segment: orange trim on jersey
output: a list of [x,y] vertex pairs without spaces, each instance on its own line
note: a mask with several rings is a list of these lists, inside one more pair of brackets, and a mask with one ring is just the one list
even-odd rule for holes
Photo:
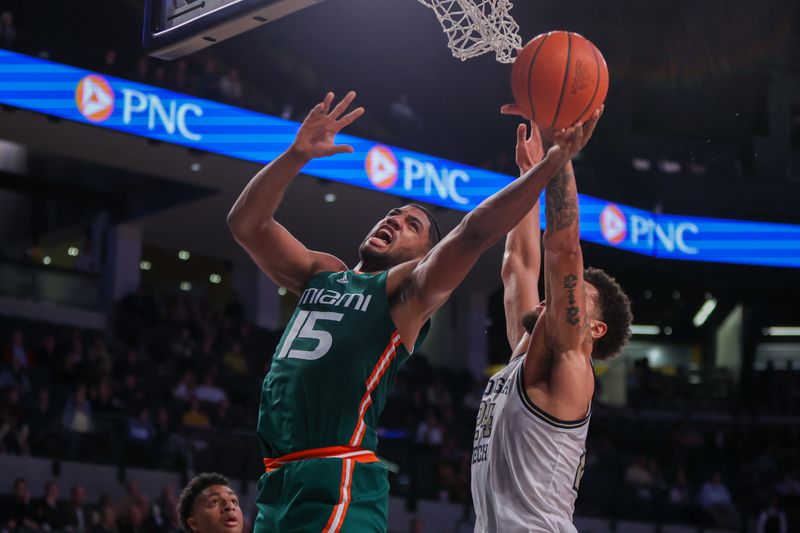
[[377,363],[372,372],[366,381],[366,391],[359,406],[358,415],[358,420],[352,436],[349,442],[349,446],[359,446],[363,440],[366,429],[366,425],[364,421],[364,416],[372,401],[371,394],[377,386],[397,353],[397,349],[402,343],[398,331],[396,330],[390,335],[390,341]]
[[343,525],[351,497],[351,490],[354,466],[356,461],[348,458],[343,461],[342,470],[342,480],[340,484],[340,494],[338,503],[334,507],[328,520],[322,531],[325,533],[339,533]]
[[264,458],[263,461],[266,472],[271,472],[287,463],[300,460],[316,458],[339,458],[361,463],[371,463],[379,461],[378,457],[370,450],[346,446],[331,446],[306,450],[295,452],[276,458]]

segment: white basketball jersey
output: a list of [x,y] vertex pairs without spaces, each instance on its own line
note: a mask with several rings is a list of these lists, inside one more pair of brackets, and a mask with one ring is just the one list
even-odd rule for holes
[[575,500],[585,464],[585,445],[590,414],[581,420],[565,421],[556,419],[535,406],[525,391],[522,368],[525,356],[517,358],[490,379],[479,408],[473,447],[471,488],[476,514],[475,533],[578,532],[572,523]]

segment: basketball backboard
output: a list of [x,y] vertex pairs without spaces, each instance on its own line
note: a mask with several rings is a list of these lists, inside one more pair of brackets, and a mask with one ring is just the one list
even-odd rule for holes
[[162,59],[175,59],[199,50],[317,3],[322,0],[145,0],[145,8],[143,38],[143,45],[150,55]]

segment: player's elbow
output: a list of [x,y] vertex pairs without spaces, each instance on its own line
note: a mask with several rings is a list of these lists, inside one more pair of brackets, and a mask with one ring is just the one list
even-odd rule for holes
[[226,219],[229,229],[236,240],[238,242],[244,246],[248,243],[254,240],[261,238],[267,229],[271,220],[261,221],[249,221],[247,220],[233,209],[228,215]]
[[465,216],[455,230],[456,235],[465,245],[475,249],[485,250],[498,241],[504,233],[492,227],[492,224],[486,223],[485,217],[489,214],[484,212],[483,207],[479,206],[477,208]]

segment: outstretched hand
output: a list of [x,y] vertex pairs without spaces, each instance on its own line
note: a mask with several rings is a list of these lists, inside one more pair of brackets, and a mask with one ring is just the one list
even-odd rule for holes
[[583,149],[590,139],[603,112],[605,106],[600,106],[592,115],[589,121],[585,123],[579,122],[571,127],[555,132],[553,141],[554,145],[548,151],[548,157],[552,154],[562,157],[565,161],[570,159],[582,149]]
[[335,135],[358,118],[364,113],[364,107],[359,107],[346,114],[345,113],[354,100],[357,94],[351,90],[331,111],[331,106],[335,97],[333,92],[327,93],[323,101],[317,104],[309,113],[303,122],[290,149],[295,154],[305,159],[310,159],[330,156],[341,153],[352,153],[354,150],[352,146],[344,144],[338,145],[334,143]]
[[530,135],[528,135],[528,129],[525,123],[519,124],[517,131],[517,138],[515,160],[521,175],[528,171],[541,161],[544,155],[543,143],[539,129],[532,121],[530,124]]

